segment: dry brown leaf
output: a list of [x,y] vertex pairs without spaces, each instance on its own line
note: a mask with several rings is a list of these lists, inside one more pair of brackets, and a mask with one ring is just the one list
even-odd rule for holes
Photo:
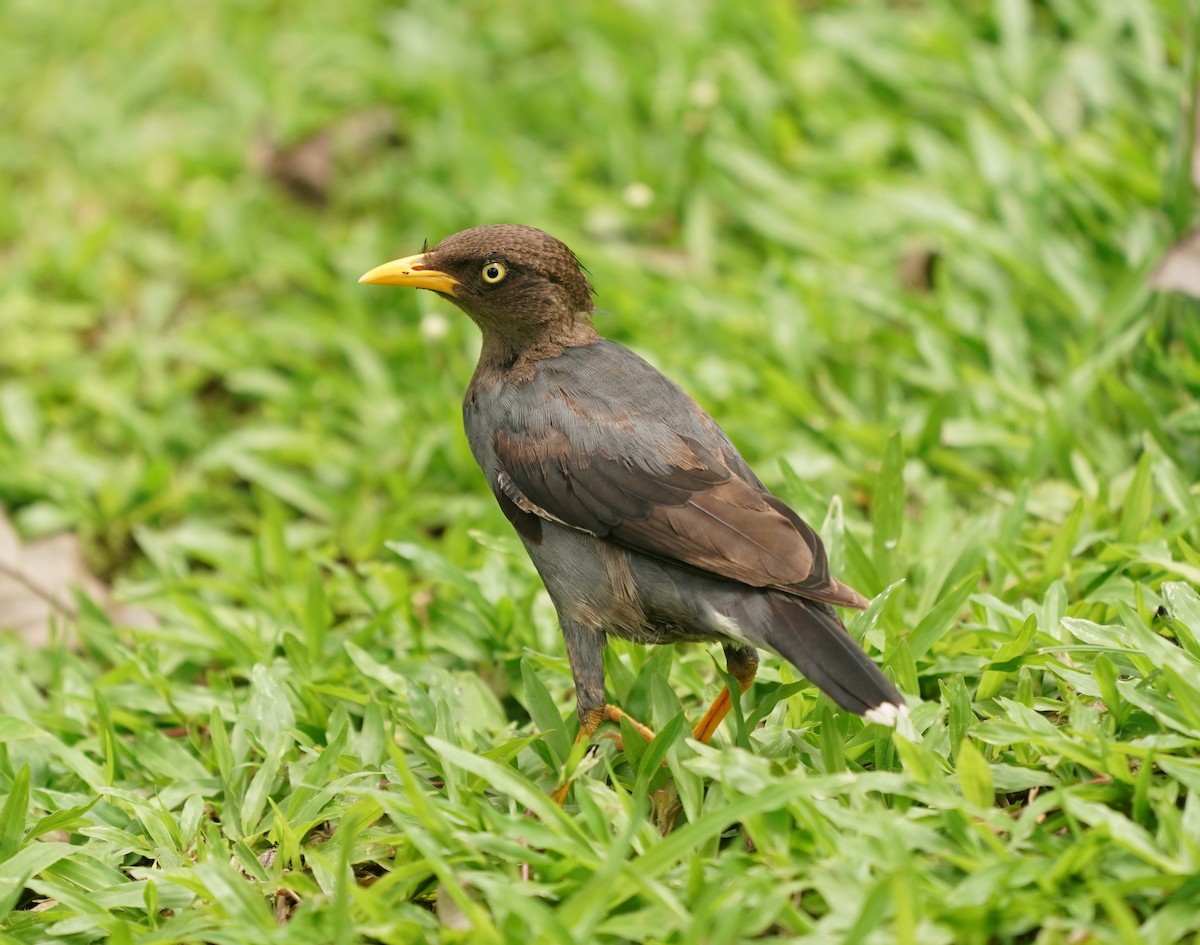
[[1200,194],[1200,86],[1192,90],[1193,118],[1193,144],[1191,170],[1192,174],[1192,180],[1195,190]]
[[449,894],[444,884],[439,882],[435,902],[435,911],[441,925],[446,928],[457,931],[470,931],[475,927],[462,909]]
[[1151,276],[1149,282],[1150,286],[1161,291],[1177,291],[1200,300],[1200,229],[1187,235],[1172,247]]
[[26,642],[41,647],[48,642],[54,627],[70,631],[80,615],[73,590],[82,591],[121,624],[144,626],[156,623],[154,616],[144,609],[114,603],[108,590],[86,567],[77,536],[72,533],[62,533],[23,543],[4,511],[0,508],[0,631],[16,631]]
[[395,116],[390,110],[376,109],[351,114],[295,143],[286,145],[277,140],[268,127],[264,128],[253,147],[251,160],[257,169],[288,189],[298,199],[317,206],[327,203],[338,163],[358,166],[368,153],[381,144],[399,144],[395,131]]
[[301,902],[300,896],[292,890],[280,889],[274,895],[272,904],[274,918],[277,925],[284,925],[289,921]]
[[[1170,248],[1149,279],[1149,287],[1162,291],[1176,291],[1200,300],[1200,228],[1183,236]],[[1191,158],[1191,179],[1196,192],[1200,194],[1200,86],[1192,91],[1192,122],[1193,144]]]
[[904,289],[917,293],[929,293],[934,288],[940,256],[938,250],[926,245],[913,245],[906,250],[900,259],[897,269],[898,278]]

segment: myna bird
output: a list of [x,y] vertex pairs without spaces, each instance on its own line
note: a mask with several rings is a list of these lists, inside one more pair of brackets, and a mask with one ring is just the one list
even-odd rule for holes
[[[518,532],[556,607],[576,688],[581,738],[590,738],[604,719],[619,720],[625,713],[606,702],[602,653],[609,634],[644,644],[713,641],[723,644],[729,673],[745,692],[758,670],[757,647],[767,647],[787,659],[841,707],[888,726],[906,711],[902,695],[846,632],[833,606],[864,609],[867,599],[829,574],[823,543],[811,527],[785,503],[769,493],[719,426],[682,389],[630,350],[599,336],[592,325],[592,288],[572,250],[555,238],[529,226],[503,225],[472,228],[448,237],[432,249],[381,265],[362,276],[359,282],[432,289],[464,311],[482,329],[482,351],[463,403],[468,444],[503,512]],[[708,741],[731,706],[727,687],[693,731],[695,738]]]

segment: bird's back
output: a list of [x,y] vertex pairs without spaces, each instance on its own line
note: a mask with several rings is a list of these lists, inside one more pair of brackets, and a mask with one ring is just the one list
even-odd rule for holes
[[718,455],[731,472],[762,490],[763,486],[719,425],[680,387],[638,355],[616,342],[599,337],[592,343],[564,349],[559,356],[539,361],[531,377],[514,380],[501,371],[478,371],[464,402],[464,421],[474,455],[492,483],[496,473],[494,442],[498,434],[520,434],[536,441],[551,441],[560,433],[585,454],[619,455],[636,466],[656,474],[666,470],[678,455],[681,437],[695,442],[707,452]]

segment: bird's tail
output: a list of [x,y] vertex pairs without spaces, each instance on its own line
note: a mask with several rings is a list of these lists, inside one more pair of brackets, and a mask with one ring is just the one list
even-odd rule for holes
[[907,712],[903,698],[892,683],[851,637],[832,608],[827,604],[802,600],[784,594],[770,593],[771,620],[765,624],[764,643],[796,666],[800,672],[841,707],[881,724],[892,725]]

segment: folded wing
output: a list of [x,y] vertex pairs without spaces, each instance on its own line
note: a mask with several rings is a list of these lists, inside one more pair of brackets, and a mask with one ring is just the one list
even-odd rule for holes
[[690,436],[674,434],[651,456],[639,451],[636,437],[623,438],[619,429],[612,431],[611,442],[583,450],[562,430],[552,428],[535,437],[509,428],[497,431],[494,446],[502,469],[497,486],[517,507],[546,519],[589,532],[653,557],[752,587],[774,588],[808,599],[861,609],[868,603],[863,597],[829,575],[825,551],[817,534],[787,505],[735,471],[723,457]]

